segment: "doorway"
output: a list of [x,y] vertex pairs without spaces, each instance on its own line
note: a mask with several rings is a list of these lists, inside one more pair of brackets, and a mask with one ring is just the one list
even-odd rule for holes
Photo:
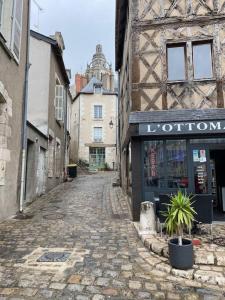
[[220,149],[216,150],[210,150],[210,159],[211,181],[211,185],[212,193],[214,201],[214,220],[217,221],[225,221],[225,151],[224,149],[218,150]]

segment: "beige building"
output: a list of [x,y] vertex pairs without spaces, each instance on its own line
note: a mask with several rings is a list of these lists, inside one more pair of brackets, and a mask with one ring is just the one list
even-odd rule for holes
[[105,90],[102,85],[102,82],[93,77],[85,88],[76,96],[72,105],[71,126],[71,160],[76,162],[80,160],[89,164],[90,168],[99,169],[104,168],[106,163],[110,169],[115,169],[117,160],[116,155],[117,133],[117,95],[113,92]]
[[27,45],[29,33],[29,0],[18,1],[9,0],[5,1],[0,1],[0,220],[14,214],[19,208],[19,200],[21,169],[21,154],[22,144],[21,137],[24,132],[23,111],[25,95],[24,96],[25,82],[25,69],[29,62],[27,60]]
[[[27,158],[26,197],[27,202],[51,189],[63,181],[65,174],[65,167],[68,161],[68,150],[69,128],[67,124],[70,120],[71,108],[71,95],[69,91],[69,80],[68,76],[70,72],[66,70],[63,59],[63,51],[65,48],[63,38],[60,32],[56,32],[54,36],[49,37],[31,30],[30,47],[30,61],[31,65],[30,69],[29,84],[28,119],[29,123],[28,132]],[[30,180],[29,174],[33,174],[34,180]]]
[[158,201],[160,194],[168,194],[182,189],[193,194],[210,194],[213,200],[214,220],[219,216],[225,221],[223,213],[225,209],[225,178],[223,173],[225,157],[225,128],[224,124],[225,116],[224,104],[225,88],[225,49],[224,45],[225,35],[225,0],[208,1],[192,0],[171,1],[117,0],[116,35],[116,67],[120,77],[120,92],[119,113],[121,172],[122,186],[130,195],[134,220],[139,220],[141,201]]

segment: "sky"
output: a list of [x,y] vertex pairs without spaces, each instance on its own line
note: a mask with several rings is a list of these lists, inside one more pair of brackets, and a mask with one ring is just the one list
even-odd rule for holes
[[[85,72],[87,64],[91,61],[92,57],[95,52],[96,46],[99,43],[103,45],[103,51],[108,62],[115,64],[115,53],[114,49],[115,41],[115,0],[32,0],[31,17],[31,28],[36,31],[45,35],[53,35],[56,31],[60,31],[63,36],[66,49],[64,52],[65,67],[72,70],[72,77],[76,73]],[[36,3],[42,8],[41,12],[37,7]]]

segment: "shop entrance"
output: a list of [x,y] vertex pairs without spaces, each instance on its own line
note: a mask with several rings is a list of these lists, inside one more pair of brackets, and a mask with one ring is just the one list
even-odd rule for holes
[[225,150],[210,150],[210,159],[211,179],[211,183],[212,193],[214,200],[214,220],[217,221],[225,221]]

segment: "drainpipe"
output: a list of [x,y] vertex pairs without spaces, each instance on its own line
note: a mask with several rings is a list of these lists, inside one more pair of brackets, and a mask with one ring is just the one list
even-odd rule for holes
[[23,119],[22,130],[22,161],[21,172],[20,193],[20,197],[19,210],[21,214],[23,212],[25,193],[25,188],[26,168],[26,161],[27,141],[27,112],[28,92],[28,78],[30,65],[29,60],[30,35],[30,16],[31,0],[28,0],[28,10],[27,31],[26,52],[25,78],[24,84],[23,101],[23,110],[22,115]]
[[118,147],[118,152],[119,158],[118,156],[119,162],[119,168],[120,184],[121,182],[121,136],[120,123],[121,125],[120,116],[121,118],[120,109],[120,99],[121,101],[120,92],[120,70],[118,70],[118,130],[117,134],[118,138],[118,142],[117,149]]
[[[66,90],[65,101],[65,105],[64,122],[64,175],[66,178],[66,172],[67,168],[66,161],[67,163],[66,157],[67,159],[67,128],[68,130],[67,125],[67,110],[68,106],[67,108],[68,100],[68,90],[69,88],[67,84],[66,86]],[[65,177],[64,180],[66,179]]]

